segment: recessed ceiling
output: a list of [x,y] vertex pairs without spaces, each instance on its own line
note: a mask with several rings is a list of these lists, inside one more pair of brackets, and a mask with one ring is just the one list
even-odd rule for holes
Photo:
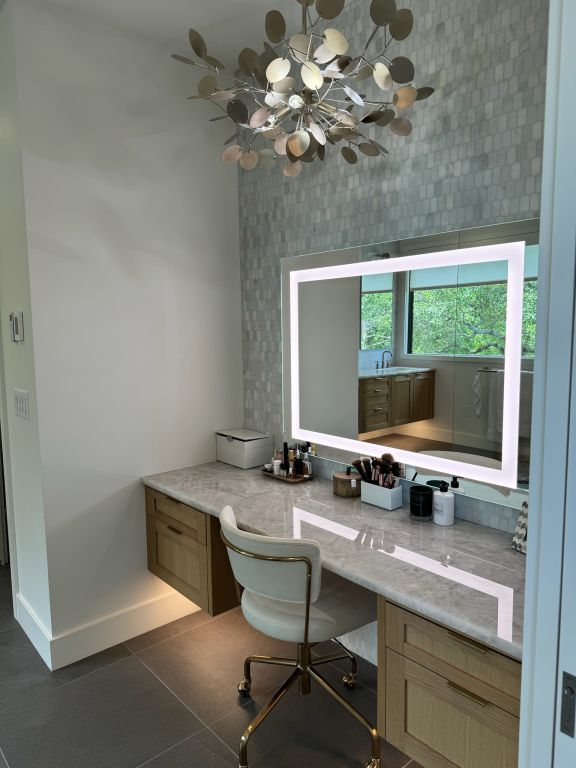
[[74,12],[86,15],[112,25],[120,29],[153,39],[170,47],[170,51],[188,53],[188,29],[192,27],[198,30],[205,38],[211,54],[222,60],[229,66],[235,63],[237,55],[243,47],[250,46],[260,49],[265,38],[264,19],[267,11],[276,8],[285,14],[289,28],[297,31],[301,7],[295,0],[49,0],[53,5]]

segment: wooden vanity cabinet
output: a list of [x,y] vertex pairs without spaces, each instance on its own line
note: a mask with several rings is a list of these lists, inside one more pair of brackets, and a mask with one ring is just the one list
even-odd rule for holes
[[417,421],[434,418],[435,389],[435,371],[425,371],[427,372],[415,373],[413,377],[412,406],[412,420]]
[[473,640],[405,610],[379,598],[378,613],[379,648],[378,669],[378,729],[388,741],[427,768],[517,768],[521,664]]
[[359,433],[367,433],[434,417],[435,379],[435,370],[418,373],[384,375],[359,380]]
[[146,494],[147,539],[148,566],[149,570],[208,613],[214,616],[236,606],[238,602],[236,588],[226,549],[220,537],[219,520],[148,487],[144,490]]
[[414,421],[413,415],[414,409],[414,377],[411,373],[407,375],[399,375],[391,377],[392,381],[392,426],[397,426]]
[[368,432],[386,428],[392,425],[391,418],[391,384],[388,377],[376,377],[359,380],[359,432]]

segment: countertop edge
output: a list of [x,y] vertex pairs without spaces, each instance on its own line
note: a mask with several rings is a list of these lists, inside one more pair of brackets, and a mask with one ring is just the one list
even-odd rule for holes
[[[517,661],[522,661],[522,645],[499,638],[488,632],[483,632],[476,627],[452,615],[445,614],[441,611],[402,593],[387,588],[380,584],[372,583],[367,579],[358,578],[355,574],[351,574],[328,559],[323,557],[322,562],[331,571],[379,595],[403,608],[482,643],[491,648],[512,658]],[[204,513],[215,517],[219,516],[220,511],[208,505],[190,499],[189,494],[179,492],[159,482],[155,481],[153,477],[144,477],[140,480],[144,486],[165,494]],[[254,533],[266,535],[265,531],[256,529],[252,526],[246,526],[246,530]]]

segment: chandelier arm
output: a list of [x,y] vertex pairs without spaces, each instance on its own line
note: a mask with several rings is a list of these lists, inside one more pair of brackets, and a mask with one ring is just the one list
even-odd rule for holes
[[364,48],[362,52],[362,55],[366,52],[368,48],[374,39],[379,29],[379,26],[375,26],[375,27],[367,42],[366,43]]

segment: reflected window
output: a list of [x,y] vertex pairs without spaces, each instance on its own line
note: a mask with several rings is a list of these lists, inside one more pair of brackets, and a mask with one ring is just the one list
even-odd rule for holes
[[[498,273],[505,265],[472,265],[466,269],[446,268],[414,271],[410,274],[408,290],[408,327],[407,352],[417,355],[456,355],[486,357],[503,357],[505,348],[507,291],[506,275]],[[523,307],[522,342],[522,357],[533,358],[535,351],[537,292],[537,245],[526,248],[526,262]]]
[[362,277],[361,300],[361,321],[360,325],[361,333],[360,350],[379,350],[390,347],[392,343],[394,295],[393,290],[393,274],[382,274],[384,275],[366,276]]

